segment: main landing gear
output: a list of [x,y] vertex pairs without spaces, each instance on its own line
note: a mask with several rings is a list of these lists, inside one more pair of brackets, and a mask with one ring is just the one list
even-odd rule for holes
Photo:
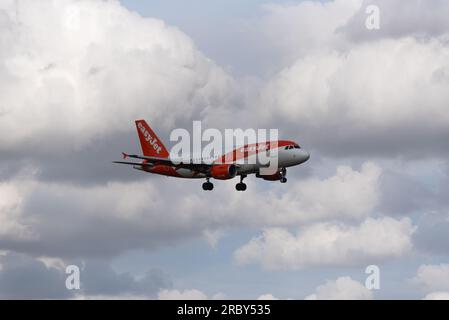
[[247,185],[242,181],[248,176],[244,175],[241,175],[240,178],[240,184],[239,182],[236,186],[236,190],[239,191],[246,191],[247,187]]
[[214,185],[210,182],[210,178],[206,178],[207,182],[205,182],[202,186],[204,191],[212,191],[214,189]]
[[279,173],[281,173],[281,177],[280,182],[284,184],[287,183],[287,179],[286,176],[287,172],[286,168],[282,168],[281,172]]

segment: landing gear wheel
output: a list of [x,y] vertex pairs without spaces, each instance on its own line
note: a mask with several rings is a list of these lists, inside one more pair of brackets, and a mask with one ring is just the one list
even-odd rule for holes
[[287,183],[287,179],[286,176],[287,172],[286,168],[282,168],[281,172],[281,176],[282,176],[280,180],[280,182],[284,184]]
[[246,191],[247,187],[247,185],[243,183],[238,183],[236,186],[236,190],[239,191]]
[[246,175],[241,175],[240,178],[240,184],[239,182],[236,186],[236,190],[239,191],[246,191],[247,187],[247,185],[242,181],[248,176]]
[[214,185],[208,181],[208,182],[203,183],[202,187],[204,191],[212,191],[214,189]]

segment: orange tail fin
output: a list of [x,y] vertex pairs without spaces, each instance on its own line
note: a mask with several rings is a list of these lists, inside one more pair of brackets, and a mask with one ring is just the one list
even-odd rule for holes
[[136,123],[138,134],[144,156],[158,157],[163,158],[169,158],[169,153],[166,148],[162,142],[153,131],[149,125],[147,124],[145,120],[137,120]]

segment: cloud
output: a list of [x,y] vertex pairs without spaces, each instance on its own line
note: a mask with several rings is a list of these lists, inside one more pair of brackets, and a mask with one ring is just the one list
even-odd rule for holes
[[104,262],[89,261],[81,271],[81,285],[83,289],[83,295],[88,297],[105,296],[115,297],[120,296],[138,297],[155,298],[162,288],[172,288],[172,283],[170,277],[162,271],[158,269],[151,269],[146,272],[143,277],[136,278],[129,273],[118,273],[112,269],[110,265]]
[[263,105],[267,111],[264,115],[266,124],[276,119],[285,125],[286,129],[294,127],[308,145],[323,154],[335,156],[373,155],[384,156],[406,155],[418,158],[442,155],[447,149],[447,140],[449,117],[447,117],[449,70],[448,58],[449,48],[442,39],[433,38],[427,41],[421,41],[414,38],[402,38],[394,40],[383,40],[352,46],[343,52],[326,51],[298,59],[294,64],[283,70],[264,86],[261,92],[259,105]]
[[436,198],[434,202],[435,209],[431,210],[427,209],[425,214],[422,215],[422,219],[420,220],[418,232],[414,236],[414,242],[416,246],[421,252],[429,254],[446,255],[449,251],[447,244],[449,240],[449,217],[447,213],[447,197],[443,198]]
[[449,300],[449,292],[433,292],[428,294],[422,299],[425,300]]
[[324,223],[312,225],[301,229],[296,235],[291,233],[284,229],[266,229],[261,236],[254,238],[248,243],[237,250],[234,254],[235,259],[238,264],[244,264],[257,263],[270,270],[280,270],[299,269],[316,266],[343,266],[358,265],[399,257],[410,251],[412,247],[411,239],[414,229],[410,219],[406,218],[399,220],[385,217],[377,219],[368,218],[358,226],[352,226],[336,223]]
[[349,277],[341,277],[333,281],[329,281],[325,284],[318,287],[315,293],[310,295],[305,298],[307,300],[369,300],[373,299],[372,292],[360,283],[354,280]]
[[22,202],[22,198],[17,187],[14,185],[0,182],[0,193],[2,196],[0,199],[0,237],[10,236],[14,235],[14,237],[19,238],[27,237],[29,235],[26,227],[18,221],[18,217],[20,213],[18,210]]
[[[410,215],[414,213],[420,213],[424,211],[437,210],[443,201],[438,201],[438,197],[434,190],[422,182],[422,178],[417,177],[412,173],[404,172],[404,168],[400,169],[395,169],[390,167],[383,170],[382,174],[379,180],[379,187],[381,194],[378,209],[383,213],[391,215]],[[419,171],[419,166],[414,167],[415,173]],[[429,163],[425,162],[428,168],[432,167]],[[421,231],[420,229],[417,233]]]
[[0,257],[0,298],[5,299],[57,299],[70,298],[73,293],[65,288],[65,274],[58,269],[45,266],[44,263],[29,257],[12,253],[8,253]]
[[[309,219],[313,216],[317,220],[321,218],[325,219],[334,217],[343,218],[352,218],[359,219],[368,216],[378,201],[378,180],[382,170],[377,165],[368,162],[363,164],[361,170],[357,171],[347,166],[338,166],[335,175],[323,180],[312,178],[301,182],[297,184],[292,192],[287,194],[287,199],[288,206],[293,211],[297,211],[299,215],[304,216],[304,220]],[[292,193],[297,195],[292,197]]]
[[439,265],[424,265],[420,266],[417,272],[415,277],[411,280],[413,284],[417,285],[420,289],[427,291],[446,291],[449,287],[449,264],[441,264]]
[[159,213],[167,210],[163,191],[150,182],[122,183],[110,183],[104,186],[81,187],[65,185],[41,183],[27,180],[19,180],[12,184],[26,186],[21,193],[21,203],[17,210],[17,224],[24,224],[32,236],[25,238],[14,235],[13,229],[0,238],[0,246],[11,250],[55,257],[102,257],[115,255],[132,248],[141,247],[153,248],[162,243],[172,243],[199,234],[206,227],[205,222],[199,224],[188,208],[196,202],[187,198],[183,201],[173,203],[166,216]]
[[225,72],[195,48],[193,41],[182,32],[158,19],[144,18],[127,10],[117,1],[81,1],[69,0],[40,2],[25,0],[21,1],[2,1],[0,5],[0,86],[2,93],[0,100],[0,150],[5,160],[0,171],[17,172],[23,164],[34,164],[44,178],[63,178],[67,181],[80,180],[76,175],[81,175],[84,180],[91,180],[96,168],[99,174],[121,176],[105,168],[125,144],[129,144],[136,132],[132,122],[138,118],[146,118],[164,133],[175,126],[187,123],[192,118],[200,118],[207,121],[208,115],[225,114],[232,95],[233,79]]
[[158,297],[159,300],[206,300],[208,299],[207,295],[200,291],[195,289],[190,289],[192,290],[186,290],[182,291],[176,290],[163,290],[159,292]]
[[65,283],[67,275],[65,271],[66,261],[43,258],[36,258],[25,255],[10,252],[0,256],[0,298],[7,299],[112,299],[124,298],[143,299],[155,298],[160,290],[173,287],[169,276],[159,269],[149,269],[142,277],[136,277],[128,273],[117,273],[107,262],[91,260],[76,262],[80,269],[81,290],[68,290]]
[[264,294],[260,296],[256,299],[259,300],[279,300],[271,294]]
[[[379,180],[382,171],[380,167],[373,163],[367,162],[362,165],[360,171],[347,166],[338,166],[335,173],[323,178],[311,177],[289,182],[289,189],[287,190],[278,184],[272,185],[270,190],[262,192],[257,189],[251,189],[246,192],[245,199],[241,199],[238,194],[231,195],[231,201],[227,201],[238,211],[239,219],[247,219],[257,226],[291,226],[302,225],[318,221],[338,220],[359,221],[370,215],[378,203],[379,197]],[[257,211],[253,209],[257,204]],[[229,212],[223,214],[228,216]]]
[[344,34],[335,32],[360,10],[362,1],[358,0],[337,0],[335,1],[322,2],[316,1],[302,1],[298,3],[279,4],[269,3],[263,5],[264,15],[257,23],[259,34],[262,34],[265,41],[269,41],[270,45],[269,52],[274,50],[278,57],[274,61],[281,61],[285,64],[293,61],[296,59],[331,48],[339,47],[344,45],[345,39]]
[[[337,220],[360,221],[369,215],[378,202],[378,181],[381,170],[375,164],[367,163],[358,171],[346,166],[337,167],[336,174],[323,179],[311,178],[291,183],[287,192],[284,185],[278,184],[269,191],[263,191],[264,185],[255,185],[244,197],[233,191],[234,185],[224,183],[217,187],[223,188],[222,192],[218,191],[203,199],[199,181],[184,181],[182,185],[173,180],[156,177],[151,180],[128,182],[111,182],[105,185],[79,186],[35,181],[33,176],[18,178],[2,185],[13,194],[1,209],[0,216],[8,217],[8,223],[2,226],[4,231],[0,236],[0,246],[5,249],[52,257],[108,257],[117,255],[131,249],[142,248],[152,249],[169,244],[180,243],[189,239],[204,237],[214,246],[224,230],[234,227],[292,226],[332,219]],[[166,201],[167,194],[184,195],[175,201]],[[22,237],[17,231],[18,227],[26,231]],[[208,211],[205,207],[213,209],[213,215]]]

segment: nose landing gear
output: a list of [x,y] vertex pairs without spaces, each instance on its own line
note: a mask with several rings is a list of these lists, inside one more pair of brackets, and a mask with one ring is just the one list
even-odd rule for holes
[[286,176],[287,172],[286,168],[282,168],[281,172],[279,173],[281,173],[281,177],[280,182],[284,184],[287,183],[287,179]]
[[240,178],[240,184],[239,182],[236,186],[236,190],[239,191],[246,191],[247,189],[247,185],[242,181],[248,176],[244,175],[241,175]]
[[214,185],[210,182],[210,178],[206,178],[207,182],[203,183],[202,187],[204,191],[212,191],[214,189]]

